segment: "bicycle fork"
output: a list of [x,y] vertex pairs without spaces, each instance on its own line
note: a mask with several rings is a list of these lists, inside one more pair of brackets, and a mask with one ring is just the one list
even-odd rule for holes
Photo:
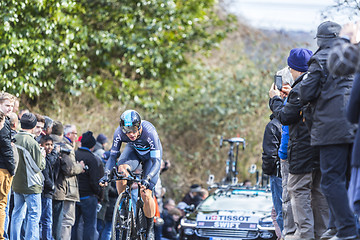
[[131,213],[130,215],[132,208],[132,200],[133,199],[129,198],[129,202],[127,212],[124,212],[124,210],[122,207],[124,203],[124,199],[119,205],[119,210],[118,208],[119,213],[119,217],[120,221],[118,223],[117,229],[127,230],[131,230]]

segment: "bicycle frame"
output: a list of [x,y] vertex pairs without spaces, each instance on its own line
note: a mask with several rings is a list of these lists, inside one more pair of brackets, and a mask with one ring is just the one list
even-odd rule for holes
[[[134,174],[128,170],[130,176],[126,177],[120,175],[117,171],[115,167],[112,172],[116,178],[112,180],[127,180],[126,189],[119,195],[115,205],[113,217],[112,228],[112,239],[117,239],[117,233],[121,236],[121,240],[127,240],[134,239],[145,240],[146,224],[146,220],[143,211],[143,207],[144,203],[141,197],[140,187],[138,187],[137,192],[138,195],[135,200],[133,195],[132,188],[133,183],[138,183],[142,181],[136,177],[141,174]],[[123,203],[128,205],[125,213],[120,211],[123,211]],[[136,202],[136,206],[134,207],[133,203],[134,199]],[[116,225],[121,221],[120,226]]]

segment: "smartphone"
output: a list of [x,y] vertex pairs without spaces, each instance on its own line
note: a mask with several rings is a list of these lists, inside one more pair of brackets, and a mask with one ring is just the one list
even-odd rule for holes
[[282,87],[282,76],[280,75],[275,75],[274,78],[274,84],[279,91],[281,91]]

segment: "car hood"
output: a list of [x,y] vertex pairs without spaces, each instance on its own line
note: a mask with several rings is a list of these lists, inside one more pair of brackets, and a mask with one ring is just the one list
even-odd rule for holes
[[200,204],[196,210],[188,215],[187,218],[195,220],[198,214],[206,214],[231,215],[242,215],[265,216],[269,215],[273,206],[271,197],[271,193],[263,191],[240,190],[237,190],[230,193],[232,194],[215,194],[208,197],[205,201]]

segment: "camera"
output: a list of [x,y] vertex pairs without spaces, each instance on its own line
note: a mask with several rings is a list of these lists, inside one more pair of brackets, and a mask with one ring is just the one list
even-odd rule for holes
[[72,150],[67,148],[66,148],[64,143],[55,143],[54,148],[55,150],[59,145],[59,150],[60,148],[59,152],[61,153],[65,153],[64,154],[68,155],[70,154]]
[[280,75],[275,75],[274,78],[274,83],[276,87],[280,92],[282,88],[282,76]]

